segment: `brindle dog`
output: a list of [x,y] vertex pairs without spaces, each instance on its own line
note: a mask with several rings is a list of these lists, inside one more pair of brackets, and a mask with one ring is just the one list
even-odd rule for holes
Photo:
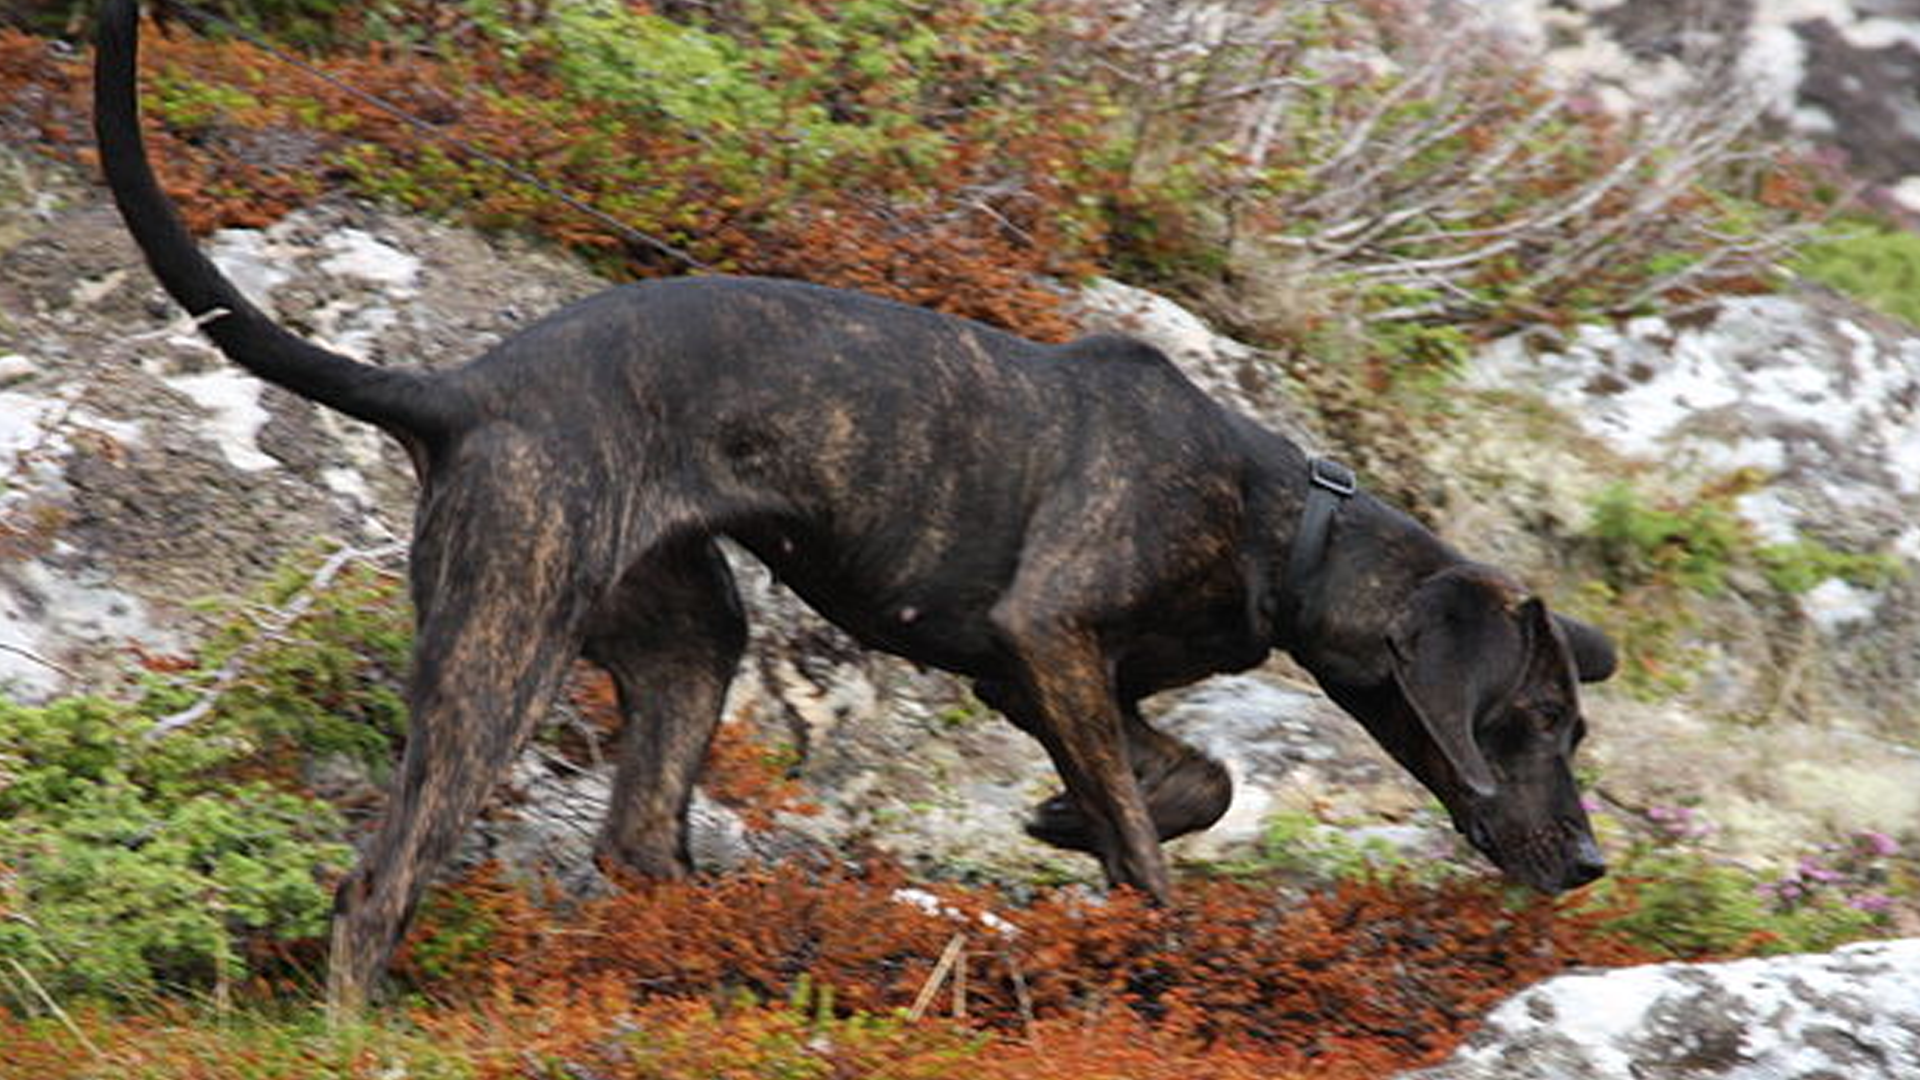
[[136,0],[107,0],[102,13],[96,75],[96,129],[111,190],[157,278],[230,358],[262,378],[383,429],[407,448],[422,485],[410,568],[417,623],[409,740],[378,835],[338,890],[329,989],[335,1005],[355,1005],[386,965],[426,880],[466,828],[581,654],[612,672],[626,719],[611,807],[597,846],[607,861],[647,876],[688,874],[687,805],[745,637],[742,608],[715,539],[733,537],[819,612],[865,644],[972,679],[980,695],[1043,745],[1066,785],[1030,825],[1045,840],[1097,854],[1109,881],[1171,896],[1160,840],[1210,826],[1230,801],[1225,769],[1142,719],[1141,698],[1215,673],[1248,669],[1284,647],[1452,812],[1457,828],[1508,874],[1546,891],[1576,887],[1604,872],[1567,763],[1584,731],[1575,684],[1612,671],[1612,648],[1594,628],[1551,614],[1507,574],[1474,562],[1286,441],[1210,400],[1149,345],[1110,335],[1047,347],[968,321],[848,292],[779,281],[708,277],[615,288],[553,314],[466,365],[438,371],[373,367],[299,339],[256,309],[197,249],[153,177],[138,128]]

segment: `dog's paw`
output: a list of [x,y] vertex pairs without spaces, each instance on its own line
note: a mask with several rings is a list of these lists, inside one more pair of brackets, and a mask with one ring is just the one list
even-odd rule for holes
[[596,845],[594,860],[596,868],[611,882],[665,881],[682,880],[691,876],[693,871],[691,860],[681,844],[672,842],[640,843],[619,843],[602,836]]
[[1097,848],[1086,818],[1073,803],[1069,795],[1062,791],[1038,804],[1033,810],[1024,827],[1027,834],[1037,840],[1062,849],[1097,854]]
[[[1223,816],[1231,802],[1232,786],[1229,772],[1213,759],[1195,751],[1146,785],[1145,796],[1159,839],[1163,841],[1205,829]],[[1037,840],[1062,849],[1098,854],[1099,849],[1087,818],[1064,790],[1037,804],[1025,825],[1025,831]]]

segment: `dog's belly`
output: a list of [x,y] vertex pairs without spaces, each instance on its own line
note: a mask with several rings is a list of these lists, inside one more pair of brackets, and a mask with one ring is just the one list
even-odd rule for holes
[[[920,550],[920,560],[864,559],[847,554],[862,550],[858,542],[821,538],[790,522],[773,522],[731,534],[815,611],[865,646],[977,680],[1009,677],[1010,659],[989,617],[1013,577],[1019,550],[995,550],[976,536],[971,544]],[[1136,698],[1218,673],[1244,670],[1262,663],[1272,646],[1250,615],[1248,600],[1236,577],[1225,569],[1190,580],[1138,609],[1109,612],[1106,639],[1122,694]]]
[[780,583],[788,587],[820,615],[864,646],[968,677],[996,677],[1004,670],[1004,654],[996,642],[988,615],[1000,595],[1007,575],[977,553],[926,560],[932,564],[914,572],[897,563],[866,566],[844,554],[848,545],[829,543],[790,526],[738,530],[730,534],[765,564]]

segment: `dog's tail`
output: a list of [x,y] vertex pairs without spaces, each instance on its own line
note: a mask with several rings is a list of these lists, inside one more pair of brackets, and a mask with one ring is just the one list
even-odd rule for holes
[[194,317],[227,357],[260,377],[345,414],[375,424],[409,444],[437,441],[458,426],[458,405],[448,388],[430,388],[431,377],[418,371],[379,368],[308,342],[278,325],[249,301],[198,248],[151,170],[140,128],[137,83],[139,17],[137,0],[106,0],[99,16],[94,87],[95,131],[107,180],[126,223],[162,286]]

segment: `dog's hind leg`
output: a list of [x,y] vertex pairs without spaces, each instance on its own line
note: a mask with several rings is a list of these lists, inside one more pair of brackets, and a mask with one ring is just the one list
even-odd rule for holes
[[552,700],[581,645],[581,632],[596,574],[602,584],[613,576],[594,565],[609,546],[586,534],[581,515],[562,514],[551,502],[552,468],[523,443],[498,440],[430,484],[417,527],[411,568],[417,620],[408,740],[379,831],[336,895],[327,997],[336,1018],[359,1007],[403,935],[422,888],[457,842]]
[[721,714],[726,691],[747,640],[746,623],[726,560],[711,540],[677,541],[629,570],[611,600],[591,620],[585,654],[613,675],[625,721],[608,815],[595,845],[606,868],[657,878],[677,878],[691,871],[686,819],[696,780]]
[[[1226,813],[1232,798],[1232,779],[1224,766],[1193,746],[1152,726],[1140,713],[1137,703],[1122,703],[1128,761],[1142,791],[1159,839],[1163,841],[1206,829]],[[1067,792],[1058,793],[1037,805],[1025,828],[1035,838],[1064,849],[1093,853],[1097,851],[1089,823]]]

